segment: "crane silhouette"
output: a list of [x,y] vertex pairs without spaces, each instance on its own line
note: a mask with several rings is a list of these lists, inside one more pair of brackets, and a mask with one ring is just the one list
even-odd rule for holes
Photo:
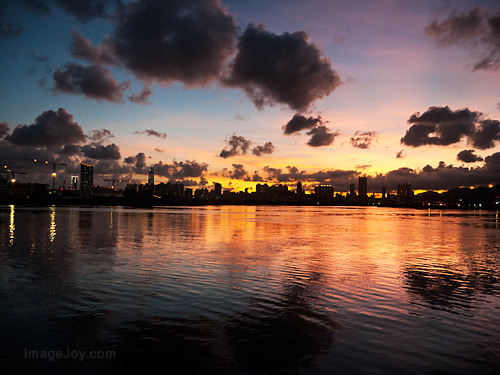
[[68,166],[64,163],[59,163],[46,161],[42,161],[35,159],[32,160],[35,162],[42,163],[48,165],[52,165],[53,167],[52,177],[53,177],[52,191],[55,191],[55,185],[56,169],[56,165]]

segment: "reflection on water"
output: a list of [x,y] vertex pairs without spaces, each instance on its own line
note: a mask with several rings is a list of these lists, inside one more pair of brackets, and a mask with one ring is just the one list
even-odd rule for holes
[[[399,209],[322,207],[219,207],[132,209],[112,207],[28,208],[9,206],[0,209],[0,338],[6,346],[0,357],[4,369],[18,372],[57,373],[241,373],[463,373],[486,374],[500,370],[500,235],[497,212],[422,211]],[[24,358],[25,350],[115,351],[116,359],[75,360],[62,358],[54,361]]]

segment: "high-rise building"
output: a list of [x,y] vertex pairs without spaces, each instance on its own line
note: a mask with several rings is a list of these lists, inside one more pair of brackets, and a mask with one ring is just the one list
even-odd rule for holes
[[360,199],[366,199],[367,197],[367,177],[359,177],[358,182],[358,190]]
[[93,183],[93,177],[94,167],[91,165],[83,164],[82,162],[81,166],[80,179],[80,193],[82,197],[91,197],[92,195]]
[[301,194],[303,194],[303,190],[301,182],[299,182],[301,181],[297,182],[297,186],[296,193],[300,195]]
[[148,178],[148,184],[150,188],[153,188],[154,186],[154,167],[150,167],[149,169]]
[[350,185],[350,193],[349,193],[351,197],[354,197],[355,195],[355,185],[356,184],[352,183]]
[[215,182],[214,185],[214,193],[216,198],[220,198],[222,195],[222,185],[219,183]]
[[315,197],[318,199],[326,200],[333,199],[334,193],[334,187],[330,185],[319,185],[315,187]]

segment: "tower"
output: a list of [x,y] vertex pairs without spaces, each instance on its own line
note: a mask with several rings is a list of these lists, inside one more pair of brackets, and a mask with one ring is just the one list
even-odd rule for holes
[[154,167],[150,167],[149,169],[148,176],[148,184],[150,188],[153,188],[154,186]]
[[86,197],[88,198],[92,196],[93,182],[93,177],[94,167],[91,165],[83,164],[82,162],[81,166],[80,179],[80,193],[82,197]]
[[367,177],[359,177],[358,182],[358,187],[359,195],[360,199],[366,199],[367,197]]

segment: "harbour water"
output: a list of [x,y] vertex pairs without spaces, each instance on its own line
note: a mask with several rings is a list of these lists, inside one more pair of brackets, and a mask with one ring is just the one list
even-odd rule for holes
[[17,373],[112,374],[132,373],[197,374],[500,374],[500,225],[497,211],[448,211],[363,207],[282,207],[264,206],[162,207],[143,209],[119,207],[34,207],[4,206],[0,208],[0,310],[1,368]]

